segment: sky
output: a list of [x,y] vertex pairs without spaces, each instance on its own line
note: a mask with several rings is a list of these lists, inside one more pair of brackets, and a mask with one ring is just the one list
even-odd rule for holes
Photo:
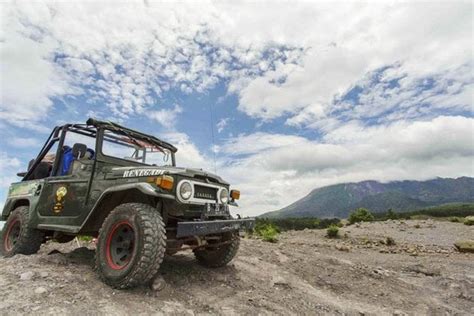
[[28,161],[35,157],[53,127],[68,122],[84,123],[88,117],[114,121],[157,136],[178,146],[177,161],[178,166],[203,168],[220,175],[241,193],[240,208],[232,211],[244,215],[255,215],[284,207],[319,187],[343,182],[413,180],[474,175],[473,38],[473,3],[469,1],[396,1],[292,2],[276,1],[236,2],[159,2],[149,1],[11,1],[1,1],[0,8],[0,197],[3,203],[10,183],[20,180],[15,174],[26,169]]

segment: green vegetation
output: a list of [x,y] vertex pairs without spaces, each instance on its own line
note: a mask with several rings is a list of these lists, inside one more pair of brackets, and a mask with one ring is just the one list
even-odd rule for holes
[[327,229],[327,237],[332,238],[336,238],[338,237],[339,229],[337,225],[331,224]]
[[468,226],[474,225],[474,216],[469,216],[464,219],[464,224],[466,225],[470,225]]
[[278,228],[272,224],[270,223],[261,223],[256,225],[254,229],[255,234],[260,237],[265,241],[270,242],[277,242],[278,240],[277,235],[278,237],[279,232]]
[[340,222],[340,220],[336,218],[328,219],[319,219],[314,217],[312,218],[256,218],[256,227],[267,224],[270,224],[274,226],[280,231],[296,230],[313,229],[324,229],[328,227],[332,224],[338,225]]
[[391,246],[396,244],[394,239],[392,237],[388,236],[387,238],[386,236],[385,243],[386,245]]
[[474,214],[474,203],[453,203],[432,207],[419,209],[414,211],[395,213],[391,208],[386,212],[374,214],[375,220],[402,219],[426,219],[430,217],[442,218],[443,217],[448,218],[449,220],[455,222],[454,217],[466,217]]
[[272,242],[276,242],[278,239],[278,234],[283,231],[293,230],[316,229],[323,229],[327,228],[332,225],[337,228],[337,225],[341,225],[339,219],[298,218],[277,218],[273,219],[265,218],[256,218],[256,223],[253,231],[248,233],[253,234],[261,238],[265,241]]
[[352,212],[351,212],[348,219],[350,224],[353,224],[359,222],[369,222],[374,220],[374,217],[367,209],[363,208],[359,208]]

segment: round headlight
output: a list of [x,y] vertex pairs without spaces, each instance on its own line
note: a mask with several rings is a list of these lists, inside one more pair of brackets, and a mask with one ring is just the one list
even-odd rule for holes
[[220,192],[220,201],[223,203],[227,203],[229,199],[229,193],[227,189],[223,188],[222,188]]
[[192,193],[192,187],[190,183],[189,182],[185,182],[181,184],[179,192],[182,199],[187,200],[191,197]]

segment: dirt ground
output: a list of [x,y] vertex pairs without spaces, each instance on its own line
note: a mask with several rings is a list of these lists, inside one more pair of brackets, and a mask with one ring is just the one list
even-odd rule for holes
[[[463,239],[474,239],[474,227],[456,223],[425,221],[395,221],[368,223],[341,228],[341,238],[332,240],[325,237],[325,230],[309,230],[283,233],[275,244],[253,239],[243,239],[238,257],[227,267],[211,270],[198,265],[189,251],[165,258],[159,276],[164,288],[158,291],[151,290],[148,286],[126,291],[115,290],[101,283],[93,270],[93,244],[81,245],[88,248],[78,248],[77,242],[66,244],[49,243],[43,246],[37,255],[27,256],[18,255],[12,258],[0,258],[0,315],[27,314],[117,315],[136,314],[163,314],[190,315],[199,314],[304,315],[327,314],[366,315],[474,315],[474,254],[460,253],[452,246],[455,241]],[[386,237],[391,237],[396,245],[386,245],[392,242]]]

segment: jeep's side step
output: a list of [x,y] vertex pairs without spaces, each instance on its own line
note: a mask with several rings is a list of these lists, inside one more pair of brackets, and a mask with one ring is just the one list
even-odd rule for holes
[[179,222],[177,228],[177,238],[192,236],[199,236],[211,234],[223,233],[233,231],[237,231],[247,229],[252,229],[255,224],[255,218],[247,218],[249,219],[225,220],[205,221],[183,222]]
[[53,225],[43,224],[39,224],[37,227],[38,229],[43,230],[49,230],[58,231],[75,234],[79,232],[81,227],[79,226],[59,225]]

